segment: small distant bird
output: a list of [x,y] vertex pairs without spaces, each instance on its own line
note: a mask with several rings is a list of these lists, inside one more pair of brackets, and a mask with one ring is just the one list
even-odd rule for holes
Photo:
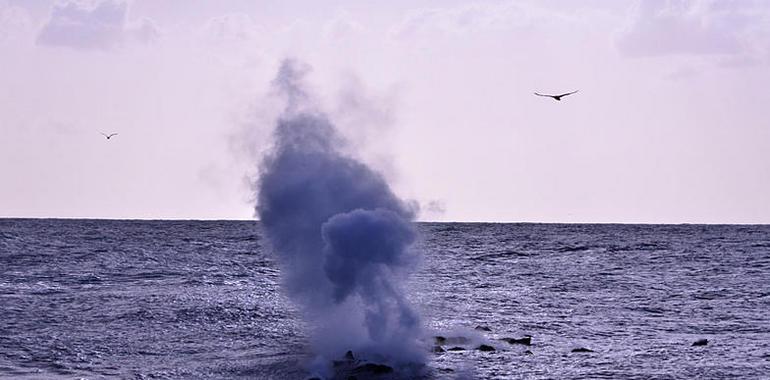
[[110,135],[100,132],[108,141],[111,137],[118,135],[118,133],[114,133],[108,134]]
[[561,98],[578,92],[580,90],[576,90],[574,91],[558,95],[552,95],[542,94],[535,92],[534,94],[538,96],[547,97],[549,97],[554,99],[557,101],[561,101]]

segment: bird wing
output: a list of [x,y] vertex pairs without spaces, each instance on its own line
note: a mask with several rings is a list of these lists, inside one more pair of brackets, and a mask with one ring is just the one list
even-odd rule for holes
[[548,95],[542,94],[535,92],[533,93],[538,96],[549,97],[553,97],[553,95]]
[[109,135],[108,138],[119,134],[117,133],[113,133]]
[[100,134],[108,138],[109,138],[108,135],[102,132],[99,132]]
[[556,96],[561,97],[573,94],[578,92],[580,90],[576,90],[571,92],[570,92],[559,95]]

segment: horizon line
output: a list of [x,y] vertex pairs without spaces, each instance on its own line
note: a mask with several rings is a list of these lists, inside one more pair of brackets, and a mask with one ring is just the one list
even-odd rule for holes
[[[719,225],[752,226],[770,226],[770,223],[736,222],[626,222],[622,221],[616,222],[600,222],[592,221],[576,222],[572,221],[568,222],[550,221],[495,221],[473,220],[458,220],[454,221],[438,220],[415,220],[414,223],[432,223],[455,224],[459,223],[468,224],[555,224],[578,225],[711,225],[715,226]],[[8,216],[0,216],[0,220],[81,220],[104,221],[171,221],[206,222],[260,222],[260,219],[232,219],[210,218],[140,218],[86,217],[30,217]]]

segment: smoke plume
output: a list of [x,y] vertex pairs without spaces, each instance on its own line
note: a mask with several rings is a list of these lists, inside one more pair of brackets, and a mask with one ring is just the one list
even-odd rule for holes
[[273,83],[277,92],[286,99],[287,105],[275,128],[273,149],[263,158],[258,185],[258,203],[256,209],[265,232],[280,262],[286,292],[299,305],[312,328],[312,340],[317,353],[326,359],[340,358],[349,349],[358,356],[398,363],[422,361],[417,341],[420,334],[420,318],[404,297],[400,285],[417,259],[417,252],[408,248],[416,237],[412,222],[415,212],[394,194],[383,177],[362,163],[343,153],[345,142],[325,114],[317,110],[303,83],[303,77],[307,70],[301,63],[286,60],[282,65]]

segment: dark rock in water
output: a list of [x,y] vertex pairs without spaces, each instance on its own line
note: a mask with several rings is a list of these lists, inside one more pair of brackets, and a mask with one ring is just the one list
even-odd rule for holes
[[394,371],[392,367],[384,364],[368,363],[356,359],[352,351],[347,351],[344,357],[344,360],[334,361],[333,362],[335,369],[335,379],[342,379],[355,380],[359,378],[368,379],[384,374],[392,373]]
[[475,330],[489,332],[493,331],[489,328],[490,327],[479,325],[475,327]]
[[432,352],[437,353],[442,353],[446,351],[441,347],[442,346],[437,345],[433,347]]
[[502,338],[501,340],[505,341],[510,344],[520,344],[530,346],[532,337],[530,336],[526,336],[522,338]]
[[495,351],[495,348],[492,346],[482,344],[477,348],[479,351],[483,351],[487,352],[491,351]]
[[527,349],[524,353],[524,354],[529,355],[534,355],[532,351],[528,350]]
[[586,353],[595,352],[592,350],[584,347],[580,347],[572,350],[571,352],[576,353]]
[[317,377],[313,377],[308,379],[306,380],[322,380],[321,378]]
[[435,339],[435,343],[441,345],[439,344],[444,344],[446,342],[446,338],[442,336],[435,336],[434,339]]
[[457,347],[453,347],[446,350],[447,351],[465,351],[465,348],[461,347],[459,347],[455,346]]
[[332,361],[333,367],[337,368],[345,366],[351,366],[356,360],[351,350],[347,351],[343,358],[345,360],[336,360]]
[[691,346],[706,346],[708,343],[708,339],[700,339],[691,344],[693,345]]
[[383,364],[367,363],[362,365],[357,366],[354,370],[355,373],[360,374],[384,374],[393,372],[393,368]]

